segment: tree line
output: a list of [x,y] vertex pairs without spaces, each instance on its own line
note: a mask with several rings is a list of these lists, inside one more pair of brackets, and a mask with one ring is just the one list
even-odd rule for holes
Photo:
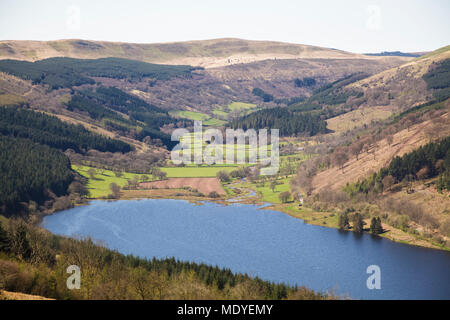
[[306,77],[302,79],[296,78],[294,81],[294,83],[296,87],[311,87],[316,85],[316,81],[314,78]]
[[131,146],[124,142],[99,135],[90,132],[82,126],[70,124],[63,122],[56,117],[33,111],[14,107],[5,107],[0,109],[0,135],[29,139],[34,142],[46,145],[61,150],[72,149],[78,152],[83,152],[89,149],[95,149],[100,151],[119,152],[127,152],[131,151]]
[[[329,110],[325,107],[343,104],[351,97],[354,98],[360,98],[364,95],[362,91],[352,90],[345,90],[344,87],[359,80],[366,78],[368,75],[364,73],[355,73],[357,74],[352,74],[336,81],[325,85],[313,91],[313,95],[307,99],[294,104],[289,105],[289,109],[296,112],[308,112],[316,110],[322,110],[322,112],[315,112],[326,118],[336,116],[343,111],[335,110]],[[313,85],[311,80],[307,81],[304,79],[300,83],[304,86],[307,84]]]
[[185,77],[189,77],[195,68],[185,65],[173,66],[175,65],[161,65],[126,59],[118,58],[82,59],[78,59],[62,57],[56,57],[33,62],[14,60],[9,59],[0,61],[0,71],[8,73],[26,80],[30,80],[35,84],[44,84],[49,85],[51,89],[68,88],[85,84],[95,84],[95,82],[91,77],[104,77],[120,79],[126,78],[131,79],[151,78],[161,80],[168,79],[179,76]]
[[305,135],[312,136],[320,133],[324,133],[327,131],[326,127],[326,123],[317,116],[309,114],[300,114],[292,112],[285,108],[278,107],[276,108],[264,109],[235,120],[231,124],[231,128],[240,128],[245,130],[250,129],[254,129],[256,130],[265,128],[272,129],[279,129],[280,136]]
[[450,164],[450,136],[437,142],[431,142],[415,150],[400,157],[398,156],[393,159],[390,164],[368,178],[346,187],[346,191],[352,194],[358,192],[367,194],[370,191],[380,192],[389,189],[393,184],[404,181],[409,182],[415,180],[421,180],[438,176],[437,186],[438,190],[449,190]]
[[252,90],[252,94],[255,96],[257,96],[263,99],[264,102],[270,102],[274,100],[274,99],[273,95],[270,94],[265,92],[265,91],[259,88],[255,88]]
[[[174,144],[171,140],[171,136],[159,130],[161,126],[177,122],[179,122],[170,116],[166,111],[148,103],[139,98],[114,87],[105,87],[101,86],[93,90],[89,89],[77,91],[76,93],[67,104],[67,109],[71,111],[87,112],[91,118],[102,121],[112,129],[127,134],[133,133],[133,138],[143,141],[144,138],[149,137],[153,140],[158,139],[168,148],[172,148]],[[189,120],[185,120],[182,124],[187,126],[193,122]],[[122,116],[121,113],[128,115],[129,120]]]
[[69,159],[61,152],[48,146],[37,144],[27,139],[0,136],[0,169],[2,181],[0,185],[0,212],[5,215],[10,215],[14,214],[22,209],[22,202],[35,201],[33,202],[42,203],[50,197],[50,193],[60,196],[66,194],[67,188],[74,179],[73,172],[71,171]]
[[450,59],[447,59],[440,62],[434,63],[430,66],[428,71],[422,77],[427,84],[427,89],[434,89],[433,96],[438,102],[443,101],[450,98]]

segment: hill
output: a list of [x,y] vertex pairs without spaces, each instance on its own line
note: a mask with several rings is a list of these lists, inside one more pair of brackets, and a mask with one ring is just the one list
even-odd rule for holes
[[391,52],[372,53],[367,53],[364,55],[371,56],[393,56],[410,57],[414,57],[416,58],[422,56],[426,54],[425,52],[413,53],[408,53],[397,51],[389,51]]
[[354,83],[348,85],[345,89],[350,90],[361,90],[365,93],[358,102],[358,106],[378,106],[387,105],[391,106],[393,110],[404,110],[414,106],[434,99],[433,94],[435,90],[433,86],[428,85],[425,75],[430,72],[432,67],[450,58],[450,46],[446,46],[430,53],[399,66],[386,70]]
[[333,49],[307,45],[268,41],[255,41],[231,38],[179,42],[144,44],[80,40],[81,39],[50,41],[14,41],[8,40],[0,41],[0,59],[13,59],[33,61],[56,57],[67,57],[85,59],[93,59],[109,57],[124,58],[154,63],[185,64],[209,68],[236,64],[247,63],[270,59],[306,59],[310,58],[329,59],[371,59],[366,56]]

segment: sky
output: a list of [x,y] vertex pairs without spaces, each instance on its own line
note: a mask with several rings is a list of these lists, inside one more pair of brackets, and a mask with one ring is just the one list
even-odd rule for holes
[[361,53],[388,51],[402,51],[407,52],[430,51],[450,44],[450,0],[344,0],[340,1],[326,0],[260,0],[256,1],[242,0],[128,0],[124,1],[88,0],[0,0],[0,40],[40,40],[77,39],[148,43],[211,39],[229,37],[253,40],[269,40],[314,45]]

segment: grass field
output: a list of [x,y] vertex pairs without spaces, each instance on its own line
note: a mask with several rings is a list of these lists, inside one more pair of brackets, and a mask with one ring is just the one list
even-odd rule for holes
[[[113,171],[107,170],[98,170],[93,179],[89,177],[88,170],[92,168],[87,166],[72,165],[72,169],[89,180],[87,186],[90,193],[90,198],[98,198],[107,197],[110,193],[111,195],[110,184],[115,183],[121,187],[127,185],[127,179],[133,179],[136,175],[140,178],[146,174],[139,174],[124,172],[122,177],[116,177]],[[189,178],[212,177],[216,177],[218,171],[227,171],[229,172],[236,169],[238,165],[223,165],[203,166],[199,167],[195,165],[189,165],[185,167],[166,167],[160,168],[162,171],[167,173],[167,178]],[[151,174],[146,175],[151,179]]]
[[228,115],[228,113],[224,111],[223,112],[223,108],[216,108],[218,109],[214,109],[212,112],[214,115],[222,118],[226,118]]
[[235,110],[242,111],[248,111],[248,110],[256,108],[256,106],[255,104],[239,102],[233,102],[226,107],[231,111],[237,111]]
[[169,113],[170,115],[175,117],[188,119],[191,120],[206,120],[209,118],[210,118],[207,114],[199,112],[193,111],[183,111],[179,110],[181,111],[170,111]]
[[317,212],[310,208],[303,206],[298,208],[298,204],[290,203],[292,204],[282,204],[276,205],[272,207],[268,207],[267,209],[274,209],[279,210],[288,214],[293,217],[301,219],[310,224],[325,226],[334,228],[338,228],[338,223],[339,217],[337,214],[326,212]]
[[229,114],[233,112],[239,112],[240,115],[245,115],[251,112],[258,110],[257,106],[255,104],[240,102],[233,102],[227,105],[228,106],[217,107],[212,111],[213,115],[221,119],[227,119]]
[[102,174],[99,172],[96,174],[94,179],[91,179],[88,173],[90,167],[84,166],[72,165],[72,169],[88,179],[88,184],[87,186],[90,193],[90,198],[99,198],[108,196],[111,192],[110,187],[109,187],[111,183],[115,183],[121,187],[125,186],[127,183],[127,179],[131,179],[135,176],[143,177],[143,174],[128,173],[124,172],[122,177],[116,177],[114,172],[109,170],[105,170]]
[[367,125],[374,121],[387,119],[388,117],[392,115],[392,111],[387,107],[383,106],[381,107],[361,108],[345,114],[327,120],[327,128],[340,133],[344,133],[357,127],[360,127],[366,124]]
[[280,204],[281,202],[278,197],[281,192],[290,191],[290,186],[289,184],[290,178],[284,178],[282,179],[278,179],[277,182],[278,183],[273,192],[270,187],[271,181],[266,181],[264,184],[256,182],[256,183],[245,182],[241,182],[233,185],[233,187],[246,189],[255,190],[262,201],[271,203],[276,204]]
[[0,94],[0,106],[11,106],[18,105],[26,101],[22,98],[22,97],[10,94]]
[[290,187],[289,182],[290,178],[286,178],[284,179],[280,179],[276,181],[280,184],[275,187],[274,192],[270,189],[270,182],[265,182],[264,186],[252,185],[256,187],[256,189],[257,193],[261,195],[263,201],[273,203],[281,203],[281,202],[278,197],[280,193],[287,191],[290,191]]
[[168,113],[172,116],[176,118],[182,118],[197,121],[203,121],[203,125],[208,126],[216,127],[225,125],[227,122],[226,120],[229,114],[229,113],[238,111],[242,115],[248,114],[252,111],[256,111],[257,109],[255,104],[239,102],[233,102],[226,106],[222,107],[216,107],[212,112],[212,114],[217,117],[212,117],[208,114],[196,111],[189,111],[185,110],[171,111]]
[[199,167],[195,166],[177,167],[167,167],[161,168],[162,171],[167,173],[167,178],[176,177],[215,177],[219,171],[226,171],[230,172],[236,169],[236,166],[228,166],[224,165],[222,166],[216,165],[211,166],[203,166]]
[[[249,155],[250,151],[254,150],[258,153],[258,146],[255,150],[251,145],[247,144],[239,144],[235,143],[234,145],[234,149],[235,157],[237,157],[237,155],[241,155],[245,153],[246,162],[248,162]],[[196,140],[193,132],[190,133],[180,138],[180,141],[183,141],[185,139],[190,140],[190,144],[191,152],[192,154],[194,152],[194,148],[199,147],[201,143],[202,148],[202,152],[204,152],[207,145],[204,141],[198,140],[200,141],[194,141]],[[223,144],[223,154],[225,158],[227,154],[226,142],[226,138],[224,138]],[[271,145],[267,145],[267,155],[270,156],[271,152]],[[211,153],[214,154],[214,152]]]
[[[116,177],[113,171],[108,170],[104,170],[101,174],[99,169],[92,180],[87,171],[91,168],[87,166],[72,165],[72,169],[88,179],[88,185],[87,185],[91,198],[99,198],[108,196],[111,192],[110,187],[109,187],[111,183],[115,183],[121,187],[125,186],[127,183],[127,179],[133,179],[136,175],[140,178],[145,174],[137,174],[124,172],[122,177]],[[218,171],[232,171],[236,169],[238,165],[222,165],[202,166],[190,165],[185,167],[167,167],[159,168],[164,172],[166,172],[168,178],[184,178],[207,177],[216,177]],[[146,175],[151,178],[150,174]]]
[[219,119],[211,117],[207,114],[195,111],[170,111],[169,114],[174,117],[178,118],[182,118],[197,121],[203,121],[202,125],[209,126],[213,126],[215,127],[225,125],[226,121]]
[[222,126],[226,124],[226,121],[214,118],[209,118],[203,122],[203,125],[210,126],[219,127],[217,126]]

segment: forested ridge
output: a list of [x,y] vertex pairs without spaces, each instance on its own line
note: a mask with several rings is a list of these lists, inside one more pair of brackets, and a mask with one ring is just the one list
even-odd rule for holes
[[168,65],[161,65],[120,58],[80,59],[57,57],[32,62],[16,60],[0,60],[0,71],[8,73],[26,80],[30,80],[35,84],[47,84],[53,89],[64,88],[68,88],[85,84],[94,84],[95,82],[91,77],[105,77],[121,79],[126,78],[132,79],[145,77],[162,80],[178,76],[190,76],[191,71],[196,68],[183,65],[178,66]]
[[276,108],[266,109],[255,112],[234,121],[230,124],[234,128],[241,128],[245,130],[250,129],[261,129],[265,128],[270,129],[279,129],[280,136],[305,135],[311,136],[320,133],[326,133],[326,123],[317,116],[309,114],[300,114],[292,112],[285,108],[278,107]]
[[437,63],[432,64],[426,74],[424,74],[423,78],[427,84],[428,89],[434,90],[433,95],[438,102],[443,101],[450,98],[450,58],[445,60]]
[[20,202],[26,202],[31,200],[41,204],[48,197],[47,190],[52,192],[58,196],[65,194],[68,186],[73,181],[73,174],[71,170],[69,160],[64,154],[57,150],[45,145],[40,145],[25,139],[21,139],[3,136],[0,135],[0,170],[2,183],[0,185],[0,210],[3,214],[10,215],[14,214],[21,206]]
[[[78,92],[86,99],[93,100],[97,105],[106,106],[112,109],[130,116],[131,120],[143,121],[147,127],[156,128],[158,129],[165,124],[173,123],[177,120],[169,116],[168,112],[146,102],[135,96],[113,87],[106,87],[100,86],[95,89],[95,91],[91,90],[85,90]],[[103,109],[109,110],[107,109],[103,107]]]
[[[174,145],[169,135],[160,131],[160,127],[169,124],[179,122],[170,116],[166,111],[148,103],[139,98],[114,87],[107,87],[99,86],[94,90],[88,89],[77,91],[71,98],[67,105],[67,109],[71,111],[78,111],[88,113],[91,118],[102,121],[112,129],[124,133],[129,133],[133,130],[136,132],[134,138],[142,141],[147,135],[152,139],[159,139],[168,149]],[[128,120],[120,114],[129,115]],[[187,125],[193,121],[183,120]]]
[[450,190],[450,137],[437,142],[431,142],[415,150],[400,157],[398,156],[393,159],[388,166],[383,168],[377,173],[375,173],[370,177],[362,181],[346,187],[346,190],[351,193],[358,192],[368,193],[370,191],[380,192],[389,187],[393,184],[404,181],[408,182],[410,181],[438,177],[436,185],[438,190]]
[[100,151],[119,152],[129,152],[131,149],[130,145],[124,142],[112,139],[96,134],[90,132],[82,126],[70,124],[63,122],[56,117],[33,111],[14,107],[2,107],[0,110],[0,134],[6,136],[10,136],[29,139],[37,143],[44,144],[61,150],[72,149],[78,152],[83,152],[89,149],[95,149]]
[[323,110],[314,112],[314,114],[320,114],[322,118],[329,118],[337,115],[342,111],[327,108],[325,107],[344,104],[350,97],[359,98],[363,96],[363,92],[355,90],[343,90],[344,87],[359,80],[366,78],[368,75],[364,73],[355,73],[357,74],[352,74],[336,81],[325,85],[313,91],[312,96],[305,100],[298,103],[293,104],[289,106],[289,110],[296,112],[310,112],[316,110]]
[[[45,207],[50,208],[57,198],[65,196],[68,192],[68,188],[75,176],[71,169],[68,157],[62,152],[70,149],[79,153],[84,153],[93,149],[100,151],[125,153],[131,151],[131,146],[121,141],[112,139],[90,132],[80,125],[75,125],[66,123],[53,116],[42,113],[15,107],[1,107],[0,112],[0,171],[2,184],[0,184],[0,212],[6,215],[18,215],[38,210],[48,200],[52,200]],[[60,209],[73,205],[71,200],[65,199],[53,209]]]
[[139,98],[133,95],[127,93],[117,88],[113,87],[109,87],[99,86],[94,90],[82,90],[81,93],[86,97],[97,100],[98,102],[109,106],[118,111],[123,113],[136,112],[151,112],[165,114],[167,115],[167,111],[161,109],[155,106],[151,105]]

